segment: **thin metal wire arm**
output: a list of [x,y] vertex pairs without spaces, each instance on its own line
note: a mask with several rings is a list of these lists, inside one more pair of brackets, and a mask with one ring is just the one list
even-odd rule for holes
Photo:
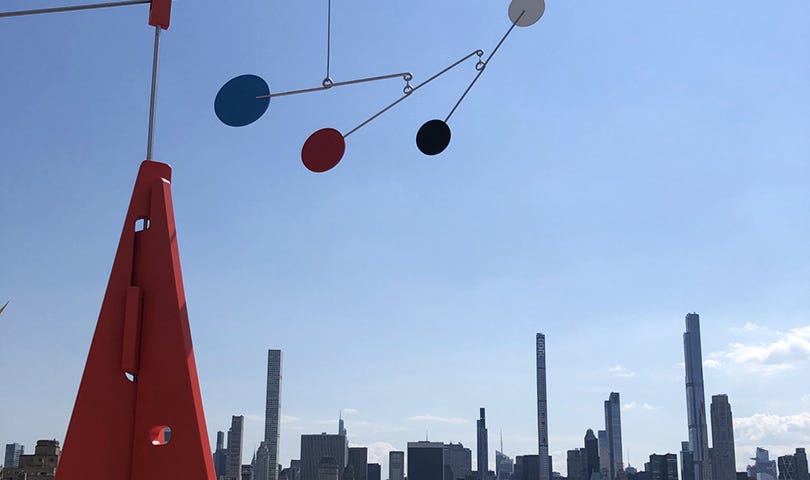
[[456,110],[474,85],[483,73],[486,68],[486,66],[497,51],[512,31],[518,22],[527,11],[523,10],[500,40],[496,46],[483,63],[477,74],[451,110],[446,117],[444,121],[446,123]]
[[124,1],[70,6],[39,9],[7,12],[0,12],[0,18],[53,13],[104,8],[123,6],[142,4],[147,4],[151,2],[151,0],[126,0]]
[[384,108],[342,136],[345,138],[369,123],[383,114],[411,95],[415,91],[429,83],[448,71],[457,66],[474,55],[478,55],[480,58],[483,54],[483,51],[479,49],[467,55],[439,72],[416,86],[411,90],[389,105]]
[[335,82],[327,86],[315,87],[307,89],[294,90],[258,96],[255,98],[260,99],[269,98],[314,92],[330,89],[336,87],[375,81],[401,77],[407,81],[412,78],[412,74],[409,72],[402,72],[393,74],[364,78],[340,82]]

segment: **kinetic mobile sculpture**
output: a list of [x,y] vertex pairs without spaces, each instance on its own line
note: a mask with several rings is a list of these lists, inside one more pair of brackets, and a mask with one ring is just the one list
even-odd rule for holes
[[[113,2],[0,13],[0,18],[150,3],[149,24],[155,27],[154,47],[146,160],[141,164],[69,426],[57,475],[58,480],[102,479],[113,480],[148,480],[170,478],[214,480],[215,476],[204,417],[186,307],[171,196],[171,167],[152,159],[160,31],[169,27],[171,0],[125,0]],[[448,121],[515,26],[532,26],[544,14],[544,0],[512,0],[507,12],[512,24],[486,59],[482,50],[476,50],[424,81],[412,87],[412,74],[407,72],[336,82],[330,78],[331,0],[329,0],[326,76],[319,87],[272,93],[264,80],[254,75],[241,75],[225,83],[215,99],[215,113],[228,126],[245,126],[263,116],[272,98],[314,92],[344,86],[400,77],[405,83],[402,96],[344,134],[330,127],[315,131],[304,143],[301,156],[306,167],[314,172],[325,172],[337,165],[345,151],[345,139],[438,77],[472,57],[477,57],[476,75],[443,121],[435,118],[422,125],[416,136],[417,147],[427,155],[437,155],[447,147],[451,137]]]
[[217,117],[226,125],[237,127],[249,125],[260,118],[267,109],[272,98],[322,91],[338,87],[401,77],[405,83],[402,96],[344,134],[333,128],[323,128],[311,134],[302,146],[301,157],[305,167],[314,172],[325,172],[335,167],[344,155],[346,138],[407,98],[416,91],[473,56],[479,58],[475,66],[477,73],[469,85],[444,119],[433,119],[422,125],[416,134],[416,144],[420,151],[427,155],[436,155],[445,150],[450,141],[451,131],[447,123],[460,104],[483,73],[487,65],[515,26],[525,27],[535,24],[542,16],[545,9],[545,0],[512,0],[507,11],[512,24],[485,60],[483,50],[476,50],[457,61],[416,86],[412,86],[413,74],[406,72],[335,82],[330,76],[331,38],[331,0],[328,0],[326,74],[319,87],[271,93],[268,84],[260,77],[249,74],[237,76],[226,83],[219,91],[215,99],[214,106]]

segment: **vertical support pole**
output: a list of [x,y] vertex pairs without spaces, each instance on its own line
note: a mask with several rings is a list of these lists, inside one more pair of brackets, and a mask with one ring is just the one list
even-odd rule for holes
[[161,28],[160,26],[155,26],[155,31],[153,55],[150,104],[148,130],[148,134],[146,160],[152,160],[152,155],[156,104],[157,84],[160,34]]

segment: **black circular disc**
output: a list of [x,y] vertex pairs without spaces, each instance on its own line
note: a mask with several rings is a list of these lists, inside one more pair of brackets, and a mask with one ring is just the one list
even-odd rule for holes
[[449,144],[451,137],[451,132],[449,127],[446,122],[438,119],[433,119],[423,124],[418,131],[416,138],[416,143],[419,150],[426,155],[435,155],[444,151]]

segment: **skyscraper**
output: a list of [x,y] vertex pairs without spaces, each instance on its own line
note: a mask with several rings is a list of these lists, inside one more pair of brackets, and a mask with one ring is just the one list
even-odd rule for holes
[[610,392],[609,399],[604,402],[605,416],[605,423],[607,436],[609,461],[608,468],[608,480],[617,480],[619,473],[623,471],[621,425],[621,409],[619,392]]
[[567,450],[567,480],[588,480],[584,478],[584,473],[585,469],[583,459],[583,452],[581,449]]
[[345,435],[320,433],[322,434],[307,434],[301,435],[301,457],[300,461],[301,469],[301,480],[318,480],[318,475],[321,459],[325,457],[333,457],[337,466],[339,479],[342,480],[347,463],[348,453],[348,447]]
[[368,480],[381,480],[381,465],[377,463],[367,463],[367,476]]
[[694,466],[693,455],[691,451],[689,442],[687,441],[681,443],[681,450],[680,454],[681,460],[681,480],[695,480],[694,477],[695,471]]
[[354,473],[354,480],[367,480],[368,476],[367,472],[368,458],[368,451],[367,447],[350,447],[348,450],[348,466],[352,466]]
[[516,480],[534,480],[540,477],[539,462],[539,455],[525,455],[523,456],[516,456],[515,473]]
[[[551,468],[548,456],[549,451],[548,438],[547,409],[546,361],[545,335],[541,333],[536,333],[536,356],[537,378],[537,402],[538,424],[538,467],[540,480],[550,480],[550,474]],[[523,480],[536,480],[532,478]]]
[[347,432],[345,428],[344,420],[342,418],[342,409],[339,414],[338,434],[346,436]]
[[243,432],[244,416],[232,416],[232,420],[231,427],[228,431],[227,440],[227,452],[225,472],[225,480],[241,480],[241,468],[243,437]]
[[600,464],[600,472],[605,479],[608,477],[610,469],[610,449],[608,437],[606,430],[599,430],[598,433],[599,458]]
[[756,450],[756,456],[750,460],[754,460],[755,464],[747,467],[748,476],[757,480],[775,480],[777,477],[777,468],[776,461],[770,460],[768,450],[758,447]]
[[443,480],[444,476],[444,444],[439,442],[419,441],[419,442],[407,442],[407,474],[408,480]]
[[268,471],[265,473],[263,465],[260,471],[256,471],[256,480],[278,480],[278,470],[279,428],[281,386],[282,354],[281,350],[268,349],[265,425],[264,443],[267,449],[267,459]]
[[445,480],[466,480],[467,476],[471,474],[472,469],[471,454],[471,450],[465,447],[460,443],[456,444],[450,443],[444,445],[444,450]]
[[796,448],[794,456],[796,460],[796,464],[797,480],[810,480],[810,473],[808,470],[808,461],[806,453],[805,448]]
[[500,443],[500,450],[496,450],[495,454],[496,468],[496,476],[497,480],[508,480],[514,470],[514,464],[512,459],[503,453],[503,436],[501,430]]
[[216,448],[213,454],[213,458],[215,473],[217,479],[225,475],[227,452],[224,446],[224,432],[218,431],[217,433]]
[[254,467],[254,474],[255,480],[267,480],[273,467],[273,466],[270,460],[270,452],[266,441],[261,441],[259,446],[255,454],[253,465]]
[[651,474],[651,480],[678,480],[678,462],[676,454],[667,454],[663,455],[653,454],[649,456],[649,462],[645,466],[645,470]]
[[779,456],[777,459],[778,469],[778,480],[796,480],[796,460],[794,455],[787,455],[783,456]]
[[810,476],[808,473],[808,463],[806,453],[804,448],[796,448],[795,454],[778,457],[778,480],[810,480]]
[[17,443],[5,444],[5,450],[4,467],[19,467],[19,457],[24,454],[24,446],[20,444]]
[[486,426],[485,412],[485,408],[481,407],[480,410],[480,416],[477,422],[477,471],[479,480],[486,480],[488,469],[488,434]]
[[732,413],[727,395],[713,395],[710,410],[712,430],[712,454],[711,459],[714,480],[736,480],[736,465]]
[[691,313],[686,315],[686,331],[683,336],[685,363],[685,378],[690,450],[693,456],[693,462],[695,471],[694,480],[711,480],[711,467],[708,455],[708,439],[703,378],[699,314]]
[[584,438],[584,450],[585,460],[584,458],[586,476],[586,480],[590,480],[591,474],[600,472],[599,457],[599,446],[598,441],[592,429],[588,429]]
[[389,451],[389,480],[404,480],[405,464],[405,459],[404,461],[405,453],[402,451]]

